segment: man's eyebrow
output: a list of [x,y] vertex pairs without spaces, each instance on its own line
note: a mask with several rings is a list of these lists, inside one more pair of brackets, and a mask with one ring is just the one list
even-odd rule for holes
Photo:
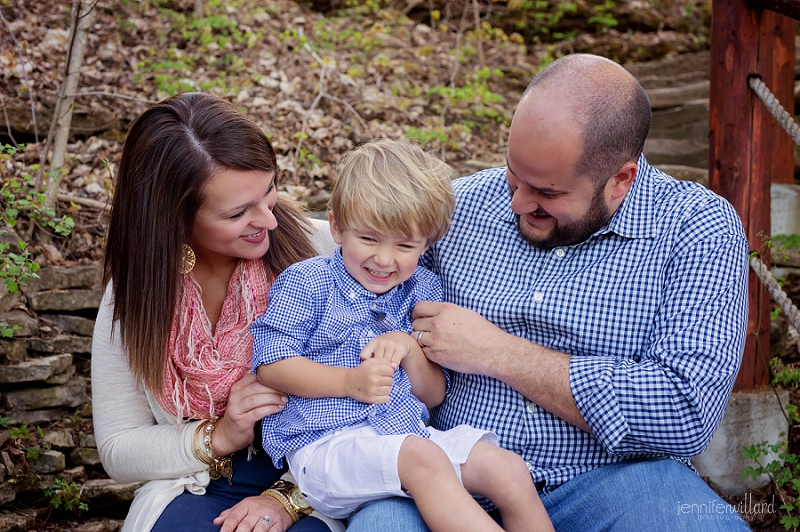
[[[556,194],[562,194],[566,192],[565,190],[549,188],[541,188],[532,186],[527,183],[523,182],[524,185],[528,188],[542,194],[547,194],[551,195]],[[508,157],[506,155],[506,164],[507,170],[513,174],[518,179],[520,179],[518,175],[510,166],[508,161]]]

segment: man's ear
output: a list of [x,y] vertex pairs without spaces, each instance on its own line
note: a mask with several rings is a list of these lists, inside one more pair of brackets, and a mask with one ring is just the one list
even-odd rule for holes
[[335,216],[333,211],[329,211],[328,218],[331,234],[335,243],[338,245],[342,245],[342,239],[341,232],[336,221]]
[[608,199],[613,203],[622,200],[631,186],[638,171],[638,167],[636,163],[628,162],[621,167],[616,174],[609,179],[607,186]]

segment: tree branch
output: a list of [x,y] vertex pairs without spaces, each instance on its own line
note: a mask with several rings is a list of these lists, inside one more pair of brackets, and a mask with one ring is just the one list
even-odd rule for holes
[[135,97],[122,94],[108,92],[102,91],[89,91],[85,92],[78,92],[68,95],[70,97],[97,96],[105,96],[134,101],[150,104],[157,104],[158,101]]

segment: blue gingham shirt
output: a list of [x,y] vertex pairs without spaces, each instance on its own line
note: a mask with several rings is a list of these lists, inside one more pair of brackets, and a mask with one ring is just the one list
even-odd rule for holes
[[[303,356],[320,364],[353,368],[360,364],[360,351],[374,338],[390,331],[412,332],[410,313],[417,302],[423,300],[442,301],[442,291],[438,278],[428,270],[418,266],[411,278],[381,295],[374,294],[363,288],[346,270],[339,247],[333,257],[316,257],[293,265],[279,275],[270,291],[267,312],[250,326],[254,341],[253,372],[259,366],[295,356]],[[398,368],[393,375],[394,381],[388,402],[383,404],[369,404],[350,398],[306,398],[290,396],[284,411],[264,418],[262,425],[263,446],[277,467],[282,467],[282,456],[311,443],[332,430],[367,422],[380,434],[416,434],[425,438],[430,435],[421,423],[429,418],[424,404],[412,394],[410,381],[403,368]]]
[[535,483],[544,483],[544,493],[580,474],[606,464],[640,456],[671,456],[691,467],[688,458],[705,450],[724,412],[741,361],[747,322],[748,245],[737,213],[727,201],[698,184],[678,181],[650,166],[642,156],[633,185],[611,220],[583,243],[546,250],[534,248],[517,234],[504,168],[487,170],[454,182],[457,204],[451,230],[423,256],[422,263],[440,276],[446,301],[474,310],[505,331],[545,347],[571,355],[570,384],[578,408],[593,433],[586,433],[538,406],[507,385],[487,376],[453,373],[445,402],[432,412],[432,426],[445,430],[463,423],[498,433],[500,444],[525,458]]

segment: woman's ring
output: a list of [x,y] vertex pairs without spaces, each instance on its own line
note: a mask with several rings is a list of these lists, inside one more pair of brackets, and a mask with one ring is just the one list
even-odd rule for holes
[[422,336],[426,331],[418,331],[416,335],[416,339],[420,347],[423,348],[427,347],[427,345],[423,344],[421,340]]
[[269,515],[267,514],[260,518],[259,521],[266,521],[269,526],[268,531],[273,525],[273,524]]

